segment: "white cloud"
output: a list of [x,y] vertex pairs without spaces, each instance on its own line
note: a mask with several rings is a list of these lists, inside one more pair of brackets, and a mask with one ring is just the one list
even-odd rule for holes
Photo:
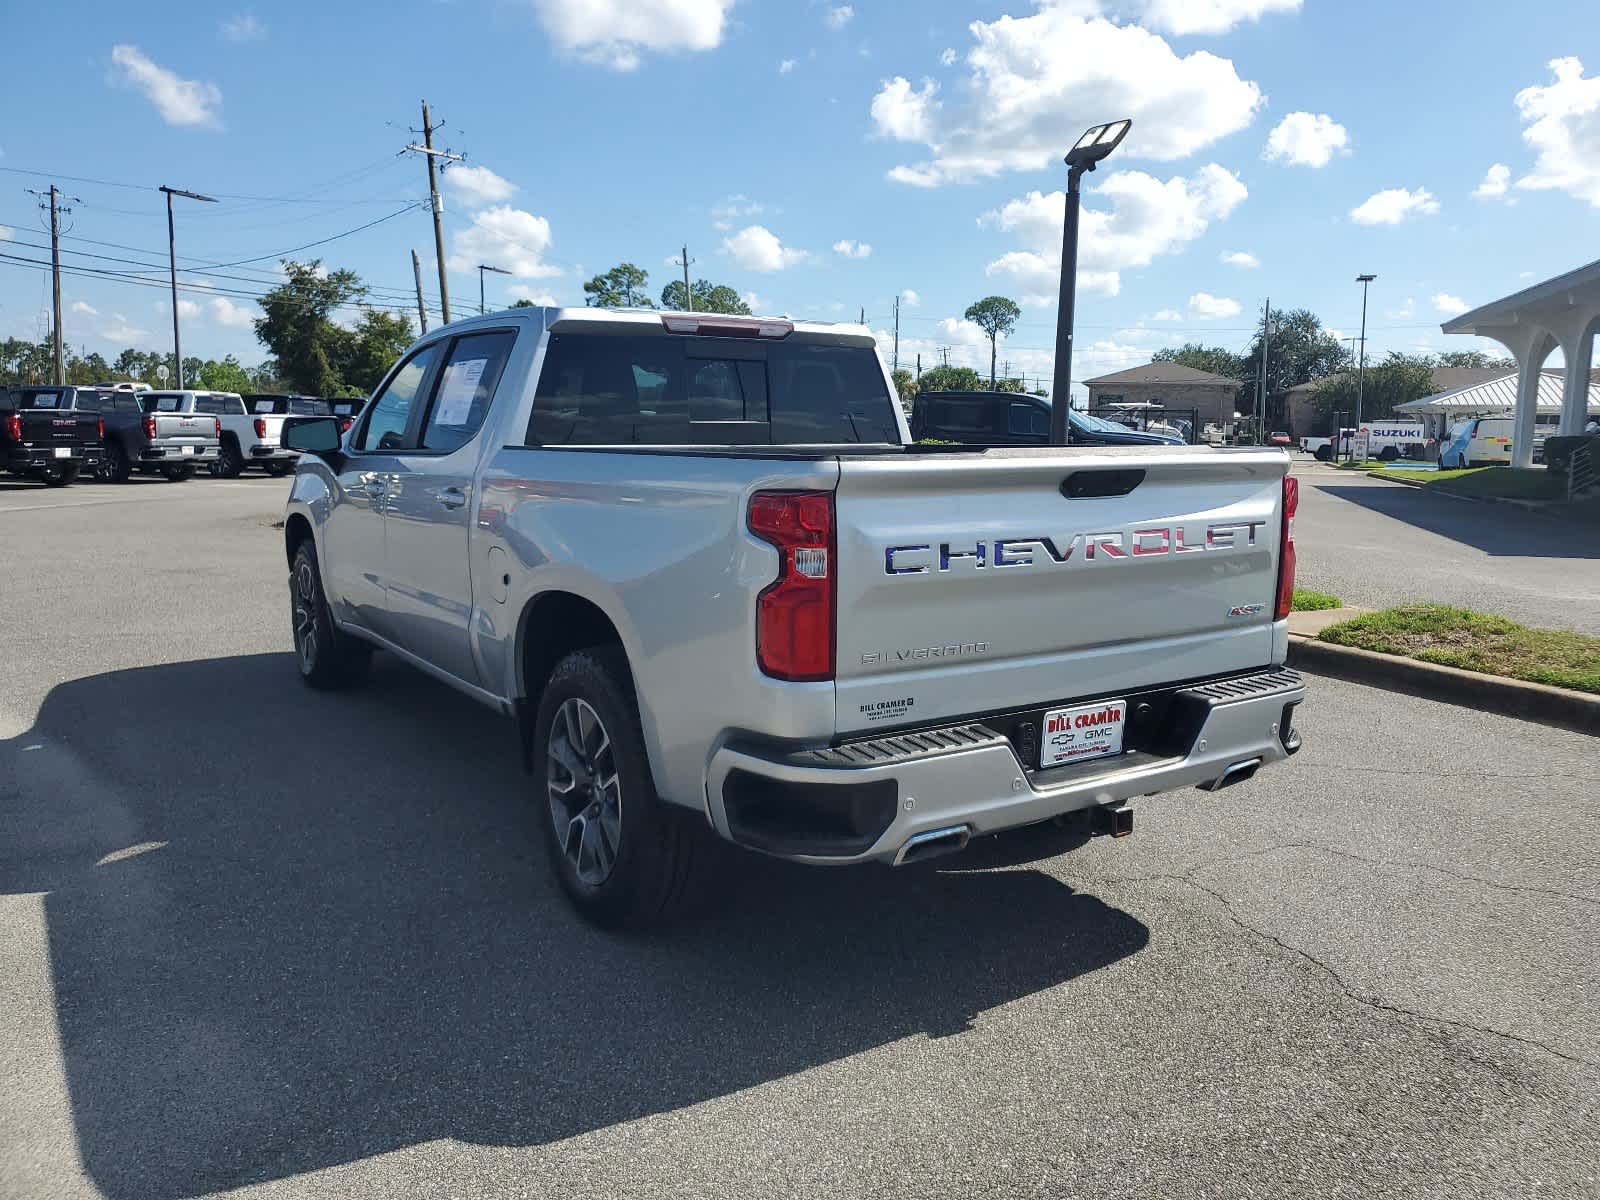
[[474,205],[500,203],[508,200],[518,188],[487,167],[463,164],[455,164],[445,171],[444,180],[448,186],[461,193],[468,204]]
[[544,307],[558,307],[560,303],[554,295],[545,290],[536,289],[524,284],[513,284],[505,290],[513,299],[525,299],[536,305]]
[[1534,170],[1517,181],[1517,188],[1537,190],[1556,189],[1600,208],[1600,76],[1585,77],[1582,61],[1575,57],[1562,57],[1548,63],[1556,81],[1546,87],[1532,86],[1517,93],[1516,104],[1526,124],[1522,137],[1537,153]]
[[1397,309],[1386,311],[1385,315],[1388,319],[1400,321],[1408,320],[1415,315],[1415,303],[1413,298],[1407,297],[1403,304]]
[[1221,319],[1238,315],[1241,310],[1239,303],[1234,299],[1215,296],[1205,292],[1197,292],[1189,297],[1188,308],[1191,315],[1198,319],[1205,320]]
[[158,65],[133,45],[115,45],[112,51],[112,62],[122,70],[122,80],[140,89],[169,125],[220,128],[221,90],[213,83],[183,79],[171,71]]
[[211,300],[212,315],[217,323],[229,328],[252,328],[256,315],[248,307],[234,303],[225,297],[216,297]]
[[[1213,221],[1227,217],[1248,194],[1235,174],[1216,164],[1206,164],[1189,177],[1177,176],[1164,181],[1141,171],[1120,171],[1108,177],[1090,197],[1109,201],[1110,210],[1086,206],[1081,217],[1078,289],[1115,296],[1120,290],[1120,271],[1149,265],[1157,256],[1174,252],[1201,236]],[[979,224],[1015,234],[1023,245],[987,265],[985,274],[1009,278],[1023,289],[1045,295],[1058,287],[1064,196],[1060,191],[1046,195],[1035,191],[979,218]]]
[[735,194],[727,197],[710,210],[714,229],[725,232],[731,230],[734,219],[758,215],[766,211],[761,203],[752,201],[744,194]]
[[0,241],[8,241],[15,240],[15,230],[9,226],[0,225]]
[[878,134],[927,146],[931,159],[891,170],[890,179],[921,186],[1057,165],[1064,138],[1112,113],[1133,117],[1135,125],[1123,152],[1156,159],[1178,159],[1248,125],[1262,100],[1258,86],[1239,77],[1232,62],[1202,50],[1180,57],[1162,37],[1138,26],[1085,17],[1071,5],[1054,4],[1025,17],[1002,16],[991,22],[975,21],[969,27],[976,42],[966,59],[969,69],[958,106],[946,110],[937,98],[938,85],[927,81],[917,90],[901,75],[886,81],[872,100],[871,115]]
[[1440,211],[1440,205],[1426,189],[1409,190],[1404,188],[1394,188],[1377,192],[1350,212],[1350,216],[1355,223],[1367,225],[1380,224],[1398,224],[1411,215],[1432,215]]
[[1437,312],[1442,315],[1448,317],[1457,316],[1467,311],[1469,307],[1462,299],[1451,294],[1441,292],[1432,296],[1432,302]]
[[1348,153],[1348,134],[1346,128],[1327,115],[1300,111],[1287,114],[1270,133],[1262,157],[1268,160],[1317,168],[1325,167],[1336,153]]
[[872,252],[872,246],[866,243],[847,239],[843,239],[833,244],[832,249],[844,257],[858,259],[867,258]]
[[1141,3],[1143,24],[1179,36],[1195,34],[1221,34],[1246,21],[1255,21],[1267,13],[1298,11],[1303,0],[1145,0]]
[[561,269],[542,261],[551,243],[550,225],[545,218],[501,204],[475,213],[472,226],[455,234],[453,252],[446,261],[451,270],[472,270],[480,263],[498,266],[520,278],[542,278],[561,274]]
[[140,342],[150,337],[149,332],[133,326],[123,314],[112,313],[112,323],[100,329],[100,337],[106,341],[129,343]]
[[941,53],[939,61],[942,65],[947,67],[955,64],[958,56],[954,48],[946,48]]
[[915,290],[909,288],[902,290],[901,297],[903,305],[907,307],[918,307],[921,303],[921,297]]
[[1172,309],[1162,309],[1151,316],[1151,321],[1179,322],[1184,319],[1181,313]]
[[1506,164],[1495,163],[1488,168],[1482,181],[1474,190],[1473,195],[1480,198],[1495,198],[1504,196],[1510,184],[1511,170]]
[[723,251],[731,255],[740,266],[757,272],[775,272],[796,264],[808,256],[806,251],[783,245],[778,237],[763,226],[753,224],[724,239],[722,245]]
[[70,307],[70,311],[75,314],[98,316],[99,312],[94,307],[83,301],[76,301]]
[[830,29],[837,30],[841,29],[851,21],[855,15],[852,5],[845,4],[830,7],[826,10],[824,18],[825,22]]
[[767,307],[767,301],[753,291],[747,291],[741,294],[741,300],[755,313],[761,313],[762,309]]
[[245,13],[231,18],[223,22],[220,27],[220,34],[225,40],[235,43],[245,43],[260,40],[266,36],[266,27],[252,14]]
[[780,74],[789,74],[794,70],[796,63],[796,59],[785,59],[780,62],[778,69]]
[[533,0],[536,17],[558,49],[586,61],[621,71],[636,70],[644,52],[706,51],[716,48],[722,41],[727,14],[736,0],[581,0]]
[[1243,269],[1255,269],[1260,267],[1260,261],[1254,254],[1243,251],[1236,251],[1232,252],[1224,252],[1220,258],[1221,263]]

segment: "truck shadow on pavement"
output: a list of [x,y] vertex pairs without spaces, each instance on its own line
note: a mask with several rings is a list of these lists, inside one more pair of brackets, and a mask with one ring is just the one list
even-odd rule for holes
[[[510,724],[382,655],[365,689],[331,697],[301,687],[289,654],[265,654],[117,671],[56,686],[29,732],[0,745],[0,891],[48,892],[45,902],[60,1040],[82,1162],[95,1183],[112,1197],[178,1197],[288,1177],[447,1136],[492,1145],[542,1144],[729,1094],[908,1037],[958,1035],[985,1010],[1060,985],[1140,951],[1150,934],[1139,920],[1033,869],[1006,869],[1004,849],[947,861],[955,868],[812,870],[729,852],[730,878],[702,916],[651,939],[604,935],[579,922],[548,875]],[[1019,862],[1050,846],[1019,842]]]
[[1600,558],[1600,540],[1590,527],[1509,505],[1461,500],[1428,493],[1426,489],[1391,484],[1335,485],[1318,483],[1314,486],[1328,495],[1363,507],[1379,514],[1478,549],[1492,556],[1592,559]]

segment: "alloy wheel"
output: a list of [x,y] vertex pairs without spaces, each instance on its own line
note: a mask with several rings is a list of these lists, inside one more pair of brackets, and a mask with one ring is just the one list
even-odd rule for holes
[[294,639],[302,671],[308,674],[314,669],[319,648],[317,628],[316,577],[310,562],[302,561],[296,571],[293,592],[293,607]]
[[547,741],[547,789],[552,821],[561,851],[580,883],[596,888],[607,881],[615,864],[621,836],[621,789],[613,744],[596,710],[582,698],[567,699],[555,714]]

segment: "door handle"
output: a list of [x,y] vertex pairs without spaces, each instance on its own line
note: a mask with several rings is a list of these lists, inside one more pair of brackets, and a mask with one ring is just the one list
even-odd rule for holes
[[437,494],[438,501],[444,508],[452,510],[459,509],[466,504],[467,498],[462,489],[454,487],[447,487]]
[[377,477],[371,477],[363,481],[363,489],[369,497],[380,497],[385,493],[386,487],[384,481]]

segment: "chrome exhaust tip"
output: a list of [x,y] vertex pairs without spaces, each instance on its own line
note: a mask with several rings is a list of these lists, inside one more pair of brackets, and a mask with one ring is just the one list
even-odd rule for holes
[[1250,779],[1261,767],[1263,760],[1258,757],[1231,763],[1218,778],[1206,784],[1200,785],[1201,790],[1216,791]]
[[945,854],[955,853],[965,848],[971,837],[971,828],[965,824],[930,831],[915,835],[907,840],[895,856],[893,865],[900,866]]

